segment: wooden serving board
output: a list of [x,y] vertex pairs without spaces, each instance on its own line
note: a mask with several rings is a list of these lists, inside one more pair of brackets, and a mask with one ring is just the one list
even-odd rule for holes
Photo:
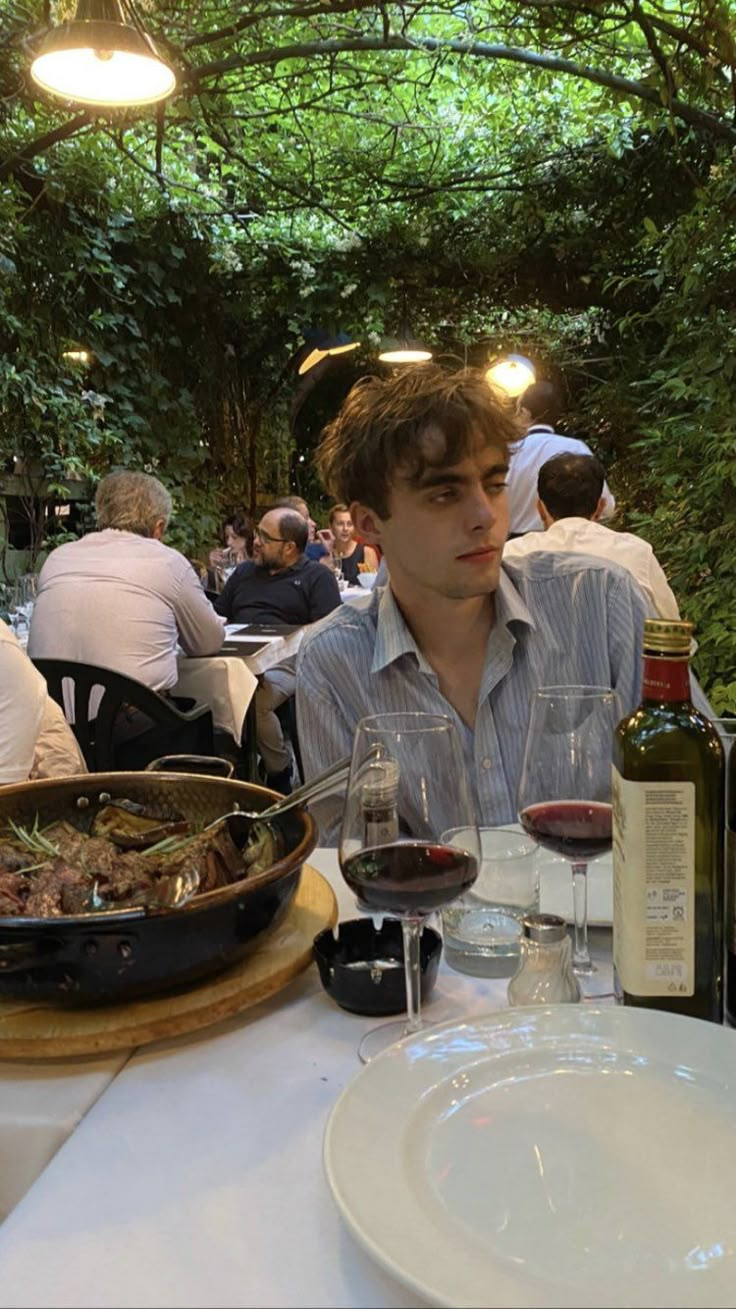
[[63,1009],[47,1003],[0,999],[0,1059],[60,1058],[101,1053],[131,1048],[188,1033],[221,1021],[273,995],[288,984],[312,959],[312,942],[317,933],[337,922],[337,903],[330,884],[313,868],[305,863],[296,894],[283,921],[267,933],[243,962],[188,989],[132,1002],[81,1009]]

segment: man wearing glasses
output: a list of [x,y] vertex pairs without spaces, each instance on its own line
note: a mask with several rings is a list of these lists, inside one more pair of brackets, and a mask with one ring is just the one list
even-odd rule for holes
[[[298,512],[289,508],[275,508],[265,513],[255,531],[253,559],[238,566],[228,579],[214,607],[231,623],[262,623],[293,626],[302,626],[316,622],[341,605],[337,581],[331,571],[304,557],[308,536],[308,524]],[[294,661],[287,661],[265,674],[256,693],[256,709],[258,745],[265,767],[267,784],[288,795],[292,777],[291,755],[284,739],[281,724],[275,711],[296,690]]]

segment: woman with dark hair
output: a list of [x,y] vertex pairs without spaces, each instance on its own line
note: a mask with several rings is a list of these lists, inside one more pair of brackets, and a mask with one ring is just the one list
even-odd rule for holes
[[249,520],[243,510],[236,510],[224,520],[222,531],[222,546],[210,551],[209,560],[212,575],[207,584],[216,583],[210,588],[219,591],[235,566],[252,558],[254,534]]

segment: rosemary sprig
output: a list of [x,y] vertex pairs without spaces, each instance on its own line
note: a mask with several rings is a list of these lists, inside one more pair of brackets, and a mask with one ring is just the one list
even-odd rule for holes
[[143,856],[156,855],[171,854],[183,849],[195,839],[196,834],[191,834],[184,836],[176,836],[172,835],[162,839],[158,842],[141,852]]
[[8,820],[9,825],[17,840],[35,854],[44,854],[53,858],[59,857],[60,850],[44,836],[39,826],[39,817],[37,813],[31,831],[21,825],[15,823],[13,819]]

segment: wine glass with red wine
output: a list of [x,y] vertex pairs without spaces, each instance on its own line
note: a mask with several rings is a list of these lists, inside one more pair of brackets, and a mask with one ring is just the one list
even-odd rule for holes
[[[407,1021],[384,1024],[368,1033],[358,1049],[364,1063],[403,1035],[410,1035],[422,1028],[420,985],[420,939],[425,918],[464,893],[477,878],[480,859],[479,836],[460,743],[453,722],[446,716],[418,712],[378,714],[361,720],[356,729],[338,855],[343,876],[366,910],[398,917],[402,920],[407,1001]],[[463,829],[463,847],[443,843],[442,834],[452,829]]]
[[567,858],[572,865],[575,933],[572,968],[581,975],[595,971],[588,945],[587,900],[587,867],[589,860],[612,848],[611,770],[613,733],[621,715],[615,693],[609,688],[590,686],[541,687],[533,695],[518,797],[519,818],[523,827],[542,847]]

